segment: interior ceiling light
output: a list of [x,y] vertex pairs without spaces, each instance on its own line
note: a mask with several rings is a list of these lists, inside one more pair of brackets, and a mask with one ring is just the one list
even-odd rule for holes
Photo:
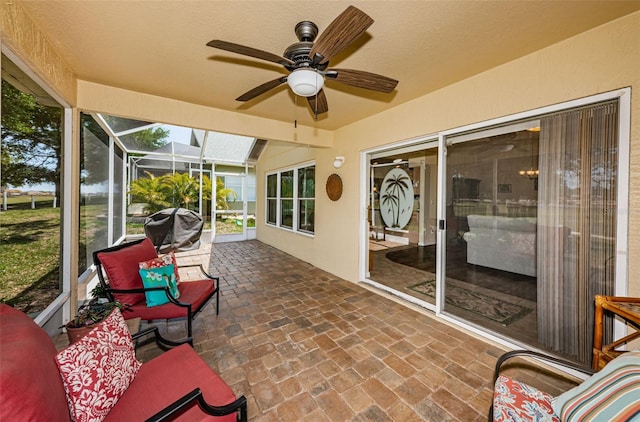
[[288,77],[287,82],[288,84],[295,94],[304,97],[308,97],[315,96],[324,86],[324,77],[315,70],[301,68],[293,71]]

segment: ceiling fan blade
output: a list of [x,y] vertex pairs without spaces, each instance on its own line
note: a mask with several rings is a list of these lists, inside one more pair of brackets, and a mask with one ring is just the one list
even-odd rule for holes
[[207,46],[219,49],[260,59],[284,65],[294,65],[292,61],[278,55],[254,48],[220,40],[213,40],[207,43]]
[[[340,52],[366,31],[369,26],[375,21],[370,17],[360,10],[353,6],[349,6],[329,24],[314,43],[309,55],[311,59],[320,64],[325,63]],[[319,54],[321,58],[317,59],[315,54]]]
[[347,69],[330,69],[325,76],[330,79],[352,86],[388,93],[392,92],[398,84],[398,81],[388,77],[364,71]]
[[320,90],[315,96],[307,97],[308,104],[311,109],[316,116],[320,114],[326,113],[328,110],[328,105],[327,101],[326,96],[323,90]]
[[246,102],[278,86],[287,81],[287,76],[284,76],[271,81],[269,81],[250,90],[237,98],[235,99],[238,101]]

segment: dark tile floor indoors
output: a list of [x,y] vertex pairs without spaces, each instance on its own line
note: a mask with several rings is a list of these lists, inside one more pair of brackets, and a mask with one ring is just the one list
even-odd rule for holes
[[[445,290],[452,294],[453,300],[448,300],[443,311],[452,316],[459,318],[502,336],[518,341],[522,344],[536,345],[538,341],[537,325],[536,278],[468,264],[466,257],[466,246],[454,245],[447,249],[447,282],[454,288]],[[435,296],[418,292],[411,287],[427,280],[435,280],[435,245],[420,247],[415,244],[406,245],[385,241],[370,241],[369,246],[371,251],[370,280],[435,306]],[[488,297],[521,310],[511,322],[495,321],[479,316],[478,308],[483,308],[487,303],[482,297]],[[470,292],[480,300],[467,304],[470,308],[455,306],[456,302],[454,292],[457,286],[464,293]]]
[[[492,396],[491,379],[495,360],[503,353],[502,349],[437,320],[428,313],[360,285],[345,281],[256,240],[242,242],[205,245],[196,251],[178,254],[178,263],[202,263],[221,278],[220,314],[216,317],[214,300],[210,302],[194,322],[194,348],[202,357],[236,392],[247,396],[249,419],[255,421],[485,421]],[[555,395],[571,387],[574,382],[546,370],[532,371],[515,364],[508,370],[520,379]],[[186,330],[184,321],[157,324],[171,338],[179,338]],[[162,352],[154,344],[139,346],[136,354],[143,362]],[[181,274],[188,279],[195,274]]]

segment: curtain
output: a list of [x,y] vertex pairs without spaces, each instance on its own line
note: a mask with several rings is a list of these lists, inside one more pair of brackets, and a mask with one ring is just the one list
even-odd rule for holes
[[[617,145],[618,114],[616,101],[547,116],[541,118],[539,157],[537,255],[537,306],[538,338],[540,345],[551,351],[588,365],[591,361],[593,337],[594,294],[613,295],[615,268]],[[611,337],[612,325],[610,320],[604,335]]]

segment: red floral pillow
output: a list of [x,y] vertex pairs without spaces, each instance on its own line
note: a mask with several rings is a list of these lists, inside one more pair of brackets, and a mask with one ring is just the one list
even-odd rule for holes
[[139,269],[149,269],[161,267],[172,264],[174,265],[174,270],[176,283],[180,281],[178,267],[174,252],[172,250],[171,252],[162,256],[146,261],[139,263]]
[[75,421],[92,422],[102,421],[124,393],[129,386],[142,364],[135,358],[135,353],[131,336],[119,309],[114,309],[110,315],[80,340],[60,352],[56,356],[56,361],[64,386],[71,415]]

